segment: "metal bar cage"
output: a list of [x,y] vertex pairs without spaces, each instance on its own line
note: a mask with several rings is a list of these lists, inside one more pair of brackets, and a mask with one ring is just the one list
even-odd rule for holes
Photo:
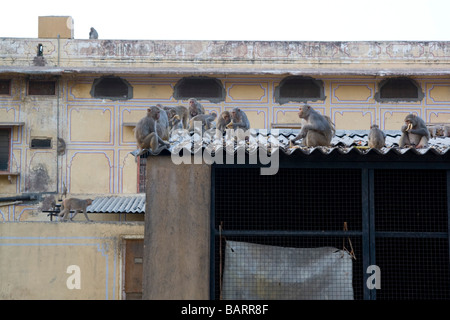
[[450,293],[449,252],[448,238],[449,222],[448,175],[447,170],[420,169],[326,168],[280,168],[276,175],[260,175],[259,168],[215,166],[212,175],[212,204],[211,299],[225,299],[251,300],[262,299],[357,299],[449,299]]

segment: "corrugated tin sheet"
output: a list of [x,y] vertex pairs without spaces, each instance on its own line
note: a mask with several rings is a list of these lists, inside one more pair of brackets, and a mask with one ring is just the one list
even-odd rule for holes
[[[225,135],[222,137],[217,137],[213,131],[208,131],[201,134],[181,135],[172,135],[170,140],[171,148],[162,148],[156,152],[149,150],[140,156],[145,157],[149,155],[157,155],[162,152],[179,153],[182,148],[189,150],[194,154],[200,149],[205,149],[213,151],[212,154],[221,151],[229,153],[227,154],[236,153],[243,147],[247,153],[252,153],[263,147],[268,150],[276,146],[283,152],[288,155],[300,152],[306,154],[310,154],[317,151],[327,154],[338,152],[344,154],[356,151],[363,155],[371,151],[381,154],[381,155],[393,152],[400,155],[411,152],[418,154],[423,154],[432,153],[436,155],[443,155],[447,153],[450,148],[450,137],[440,136],[430,138],[428,147],[420,149],[412,148],[399,148],[398,144],[401,134],[399,130],[383,130],[386,134],[386,147],[379,149],[370,149],[368,146],[368,138],[369,130],[336,130],[336,134],[331,142],[331,147],[304,147],[297,144],[291,147],[289,140],[293,138],[298,134],[299,130],[295,129],[259,130],[251,129],[251,137],[246,141],[242,140],[238,142]],[[136,155],[138,150],[131,153]]]
[[113,196],[99,197],[95,198],[92,204],[88,207],[87,212],[92,213],[145,213],[145,201],[146,197],[144,193],[143,195],[123,196]]

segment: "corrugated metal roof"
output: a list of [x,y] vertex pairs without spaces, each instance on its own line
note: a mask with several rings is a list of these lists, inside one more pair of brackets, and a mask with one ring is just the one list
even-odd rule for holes
[[95,198],[92,204],[88,207],[87,212],[94,213],[145,213],[145,206],[146,198],[145,193],[141,195],[125,196],[113,196],[99,197]]
[[[170,148],[162,148],[156,152],[149,150],[141,155],[143,157],[150,155],[157,155],[162,152],[179,153],[182,148],[189,150],[195,154],[200,148],[210,150],[214,153],[221,151],[227,152],[228,154],[237,153],[240,149],[244,148],[247,153],[251,153],[256,152],[260,147],[269,150],[274,147],[278,146],[280,151],[288,155],[301,152],[307,155],[312,153],[318,150],[325,154],[337,152],[344,154],[356,151],[362,155],[367,154],[370,150],[383,155],[392,152],[399,155],[411,152],[418,154],[424,154],[431,153],[437,155],[445,155],[450,148],[450,137],[440,136],[431,137],[428,147],[419,149],[413,148],[399,148],[398,144],[401,134],[399,130],[384,130],[386,137],[386,142],[385,147],[378,149],[370,149],[368,146],[368,138],[369,130],[336,130],[336,134],[332,139],[330,147],[306,147],[298,145],[291,146],[289,140],[295,137],[299,131],[298,129],[277,129],[278,131],[266,129],[262,130],[250,129],[251,135],[247,141],[242,140],[238,142],[225,135],[223,137],[217,137],[213,131],[205,131],[202,136],[196,133],[189,135],[172,135],[170,141]],[[131,153],[136,155],[138,150]]]

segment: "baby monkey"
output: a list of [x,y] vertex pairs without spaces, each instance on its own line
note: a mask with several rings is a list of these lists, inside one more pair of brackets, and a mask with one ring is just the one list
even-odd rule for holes
[[71,222],[75,216],[80,212],[83,211],[87,221],[92,221],[88,218],[87,211],[87,207],[91,205],[93,201],[92,199],[65,198],[67,199],[64,199],[61,205],[61,212],[57,216],[62,217],[62,221],[66,220],[71,211],[75,211],[74,215],[70,218]]

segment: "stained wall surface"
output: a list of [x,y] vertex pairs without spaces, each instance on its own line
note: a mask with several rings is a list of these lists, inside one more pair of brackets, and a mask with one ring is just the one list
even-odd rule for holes
[[[206,100],[200,100],[207,112],[229,110],[234,107],[239,107],[246,112],[253,128],[271,128],[274,123],[299,123],[297,112],[300,102],[277,103],[276,88],[286,77],[294,75],[310,77],[323,83],[324,100],[308,101],[315,109],[331,118],[337,129],[368,130],[371,124],[376,123],[384,130],[399,130],[405,115],[412,112],[422,117],[428,123],[446,123],[450,121],[450,82],[449,78],[450,44],[446,42],[322,42],[166,41],[86,40],[46,38],[38,39],[18,39],[4,38],[0,43],[0,79],[11,79],[10,94],[0,94],[0,126],[11,127],[10,171],[0,174],[0,195],[5,196],[35,193],[41,196],[48,194],[60,195],[66,187],[70,196],[89,197],[139,193],[139,166],[131,152],[137,149],[133,133],[134,124],[146,114],[147,107],[158,103],[164,105],[187,105],[187,100],[174,99],[174,89],[178,81],[186,77],[203,76],[218,79],[225,91],[225,100],[216,103]],[[387,78],[401,76],[414,80],[423,94],[423,99],[415,101],[380,101],[376,99],[380,83]],[[111,74],[127,81],[134,90],[131,99],[117,100],[95,98],[90,94],[95,79]],[[39,213],[39,202],[33,203],[15,203],[0,207],[0,221],[24,221]],[[55,95],[38,96],[27,94],[28,79],[54,79],[58,82]],[[51,148],[30,148],[32,138],[51,138]],[[58,138],[65,141],[65,152],[57,152]],[[35,62],[39,44],[43,49],[43,55]]]
[[143,239],[144,224],[139,222],[118,224],[112,223],[64,223],[40,222],[25,222],[21,223],[0,223],[0,300],[32,300],[36,299],[63,300],[114,300],[121,299],[123,287],[123,244],[126,239]]

